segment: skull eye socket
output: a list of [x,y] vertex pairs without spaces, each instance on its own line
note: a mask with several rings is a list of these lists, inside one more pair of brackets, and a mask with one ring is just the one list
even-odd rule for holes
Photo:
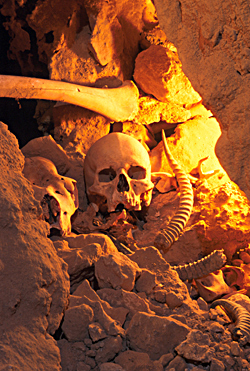
[[139,166],[131,166],[128,171],[128,174],[131,179],[137,179],[135,180],[145,179],[146,175],[146,170],[143,168]]
[[99,172],[98,177],[100,182],[102,182],[107,183],[111,181],[116,177],[116,173],[114,169],[110,167],[111,168],[104,169]]

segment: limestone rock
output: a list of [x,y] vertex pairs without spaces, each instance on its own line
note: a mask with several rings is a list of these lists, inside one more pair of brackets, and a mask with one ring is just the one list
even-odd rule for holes
[[67,263],[68,267],[68,272],[70,276],[71,284],[73,291],[74,284],[78,284],[87,277],[89,277],[89,274],[94,270],[90,268],[93,267],[93,261],[95,254],[102,253],[101,249],[99,245],[91,244],[84,248],[75,249],[71,249],[66,241],[56,240],[58,241],[54,241],[54,245],[56,249],[59,256]]
[[164,121],[168,123],[175,123],[184,122],[188,120],[191,116],[190,111],[182,105],[177,102],[168,101],[164,102],[159,101],[151,96],[146,95],[139,98],[139,108],[138,112],[132,121],[139,123],[143,125],[148,125],[155,122]]
[[96,342],[103,339],[107,337],[107,335],[100,324],[98,322],[94,322],[89,324],[88,329],[89,335],[93,342]]
[[[215,146],[218,139],[221,134],[220,127],[217,121],[213,117],[207,118],[196,116],[185,123],[177,126],[174,134],[167,139],[170,150],[173,156],[184,171],[188,174],[198,166],[198,161],[209,156],[209,157],[202,165],[202,170],[206,172],[219,169],[226,177],[222,180],[225,182],[229,180],[219,162],[215,154]],[[173,173],[163,152],[163,146],[161,141],[157,147],[150,152],[152,171],[164,171],[169,173]]]
[[151,310],[147,301],[137,295],[133,292],[129,292],[121,289],[116,290],[112,289],[105,288],[97,291],[98,295],[102,298],[100,299],[107,301],[111,306],[116,307],[123,307],[128,309],[129,313],[127,318],[131,319],[133,315],[139,311],[139,312],[143,312],[151,314],[155,314],[155,312]]
[[104,363],[113,360],[116,355],[122,350],[122,339],[119,335],[115,337],[113,336],[108,337],[108,338],[103,340],[104,345],[102,348],[98,349],[96,354],[95,359],[97,363]]
[[61,144],[65,151],[70,155],[76,157],[76,155],[83,157],[85,156],[88,150],[93,143],[103,136],[109,133],[110,128],[109,121],[105,117],[81,107],[70,105],[57,105],[53,110],[53,115],[55,127],[54,134],[56,141]]
[[53,238],[54,242],[54,246],[56,247],[58,254],[68,265],[68,269],[71,281],[71,284],[75,290],[79,283],[89,276],[89,272],[93,274],[94,265],[102,255],[118,252],[117,251],[116,247],[108,237],[102,234],[76,235],[72,235],[63,239],[55,237]]
[[163,355],[162,355],[159,360],[163,366],[164,367],[166,367],[171,360],[173,360],[174,356],[172,353],[167,353]]
[[[13,5],[7,0],[1,12],[6,18],[6,22],[5,26],[11,35],[10,45],[11,59],[17,60],[20,66],[23,76],[30,75],[36,76],[47,73],[46,68],[49,61],[54,51],[64,39],[67,43],[72,44],[76,34],[82,26],[87,24],[87,17],[81,4],[77,1],[73,1],[67,5],[67,2],[63,3],[57,0],[47,1],[42,2],[31,8],[27,2]],[[22,17],[17,15],[22,11]],[[33,51],[35,46],[36,52]]]
[[110,4],[104,1],[85,1],[85,6],[90,26],[85,26],[76,36],[73,45],[69,45],[69,43],[62,41],[58,51],[53,56],[50,63],[51,77],[52,79],[69,81],[82,83],[86,85],[92,84],[113,87],[118,86],[120,82],[131,78],[133,73],[134,61],[139,49],[139,42],[141,38],[141,33],[146,24],[141,15],[153,4],[147,1],[141,1],[137,0],[132,3],[128,1]]
[[88,305],[83,304],[70,308],[66,311],[62,325],[62,329],[67,339],[72,342],[79,341],[83,341],[88,335],[88,328],[94,317],[93,310]]
[[150,294],[157,284],[156,275],[154,274],[150,271],[146,269],[142,269],[142,271],[139,278],[137,279],[136,284],[136,290],[139,292],[145,292],[146,294]]
[[139,98],[139,108],[138,112],[132,121],[126,121],[122,123],[115,123],[113,126],[113,131],[119,131],[130,135],[134,137],[142,143],[148,151],[152,148],[156,147],[157,143],[154,135],[161,132],[161,128],[166,130],[171,129],[178,123],[187,121],[191,116],[191,111],[181,105],[175,104],[170,101],[166,102],[161,102],[151,96],[143,96]]
[[[67,1],[53,0],[51,4],[47,1],[34,5],[31,10],[27,3],[11,5],[8,1],[1,9],[1,13],[6,18],[5,27],[9,31],[11,40],[10,54],[12,59],[16,59],[21,67],[23,75],[47,73],[46,68],[50,61],[51,79],[74,81],[81,83],[94,83],[98,80],[104,79],[102,84],[122,81],[131,78],[135,57],[138,52],[141,33],[156,24],[154,6],[151,1],[134,1],[132,5],[128,0],[116,4],[112,1],[111,5],[105,1],[87,1],[83,3],[75,0],[68,5]],[[18,16],[22,10],[22,17]],[[93,59],[93,54],[97,60]],[[27,30],[23,28],[24,24]]]
[[60,356],[55,342],[49,334],[54,334],[59,325],[68,302],[69,290],[69,280],[65,263],[58,257],[52,243],[47,239],[48,228],[46,223],[40,220],[41,210],[38,202],[34,199],[32,187],[22,174],[22,170],[24,163],[24,157],[19,149],[16,138],[7,129],[7,125],[0,123],[0,140],[1,174],[2,174],[0,203],[1,207],[1,235],[0,264],[1,276],[0,287],[1,293],[0,314],[1,366],[9,366],[29,370],[35,369],[40,370],[45,369],[60,370]]
[[48,136],[36,138],[28,142],[21,150],[25,157],[31,157],[38,156],[46,158],[52,161],[56,167],[58,172],[63,175],[67,173],[71,166],[70,161],[66,153],[60,145],[58,145],[51,135]]
[[70,248],[74,248],[78,249],[84,247],[85,247],[93,243],[99,244],[103,255],[109,254],[117,252],[117,249],[109,237],[103,234],[99,233],[89,233],[91,234],[81,235],[76,235],[72,234],[72,235],[65,238],[63,239],[69,243]]
[[134,350],[147,353],[152,360],[158,360],[163,355],[174,350],[174,348],[182,342],[186,337],[190,330],[189,327],[176,320],[167,317],[153,316],[146,313],[138,312],[133,317],[126,332],[127,341],[131,349]]
[[223,362],[219,360],[213,358],[210,364],[210,370],[213,371],[224,371],[225,369]]
[[198,361],[206,363],[210,362],[214,353],[214,349],[210,346],[210,340],[208,334],[204,334],[199,330],[191,330],[187,336],[187,339],[185,340],[180,344],[176,347],[176,352],[177,350],[178,354],[183,356],[187,359],[189,360]]
[[177,54],[160,45],[151,45],[147,50],[143,51],[137,56],[134,73],[134,78],[139,87],[146,93],[151,94],[161,101],[165,102],[169,101],[182,106],[199,102],[201,99],[198,93],[195,92],[187,78],[182,71],[181,64],[177,55]]
[[211,252],[215,249],[219,249],[224,248],[224,252],[230,260],[235,252],[248,243],[250,239],[250,204],[246,196],[234,183],[231,182],[209,191],[205,186],[199,190],[197,195],[199,207],[196,210],[197,214],[197,218],[193,229],[195,230],[200,241],[205,255]]
[[250,144],[249,123],[249,94],[250,90],[249,83],[250,58],[249,49],[249,21],[250,9],[247,3],[241,2],[237,8],[232,0],[228,0],[221,6],[215,1],[197,3],[193,0],[167,1],[156,0],[155,3],[160,25],[167,37],[176,47],[185,73],[191,82],[194,88],[201,96],[206,107],[211,110],[221,126],[222,134],[216,145],[216,153],[223,167],[234,182],[250,197],[250,188],[248,180],[250,172],[250,167],[248,157],[248,149]]
[[107,18],[107,14],[105,14],[105,8],[103,8],[98,15],[93,29],[91,38],[89,44],[90,51],[92,52],[97,62],[104,66],[111,62],[115,57],[119,57],[122,53],[124,48],[124,36],[123,32],[122,27],[116,15],[112,13],[111,7]]
[[[169,299],[169,303],[180,305],[185,300],[189,301],[190,297],[186,287],[183,283],[179,278],[178,274],[173,270],[172,270],[170,266],[155,247],[150,246],[143,248],[139,249],[129,257],[134,261],[136,261],[140,268],[145,268],[155,273],[157,282],[161,289],[166,290],[166,294],[171,293]],[[177,300],[176,294],[180,295]],[[171,301],[171,296],[173,300]]]
[[182,297],[181,293],[170,292],[166,292],[165,302],[166,302],[169,307],[170,308],[174,309],[172,308],[178,307],[182,305],[184,300],[183,295]]
[[112,362],[104,362],[106,363],[102,363],[99,368],[100,368],[100,371],[125,371],[124,367],[123,369],[119,364],[116,364]]
[[163,289],[160,288],[162,287],[157,287],[154,291],[154,298],[157,302],[162,303],[166,303],[166,297],[167,291]]
[[140,270],[137,264],[132,261],[125,255],[119,253],[115,253],[117,254],[107,255],[99,258],[95,265],[95,275],[97,279],[100,288],[106,288],[104,287],[113,288],[121,288],[128,291],[132,290],[134,286],[136,277]]
[[125,350],[127,351],[121,353],[115,358],[115,362],[119,365],[123,367],[122,369],[124,369],[127,371],[145,370],[148,371],[163,371],[163,368],[160,362],[151,360],[147,353],[140,352],[136,352],[132,350]]
[[[29,330],[27,324],[23,325],[19,324],[15,326],[13,331],[10,324],[8,330],[4,332],[5,336],[1,335],[1,348],[0,352],[1,366],[2,370],[11,369],[22,370],[33,371],[35,366],[37,370],[42,371],[48,369],[55,371],[61,371],[60,353],[56,342],[53,337],[47,334],[46,336],[36,329],[34,334],[34,328]],[[7,324],[4,328],[7,329]]]
[[113,126],[114,131],[121,132],[129,135],[133,137],[139,141],[145,147],[148,152],[150,147],[154,147],[158,144],[157,143],[150,132],[147,127],[142,124],[141,124],[139,120],[134,120],[132,121],[126,121],[122,123],[117,123],[117,128],[116,126],[116,122]]
[[[79,363],[85,360],[86,358],[86,352],[88,348],[87,348],[83,342],[69,342],[65,339],[60,339],[57,343],[60,350],[62,371],[63,370],[72,369],[77,369]],[[88,370],[86,367],[85,371],[90,371],[90,365]]]
[[83,304],[88,306],[92,309],[94,314],[93,321],[99,323],[106,333],[111,336],[124,335],[124,330],[120,325],[120,324],[111,318],[105,311],[103,307],[103,305],[101,301],[93,301],[89,299],[89,298],[85,296],[79,297],[72,295],[70,298],[70,304],[69,308],[79,307]]
[[128,311],[126,308],[122,307],[117,307],[117,308],[110,306],[108,302],[101,299],[98,295],[91,287],[88,280],[84,280],[77,288],[74,294],[81,297],[86,296],[91,300],[94,301],[99,301],[101,304],[104,310],[107,314],[109,316],[116,321],[122,326],[124,324]]
[[142,35],[142,38],[140,42],[140,47],[141,45],[142,50],[148,49],[152,44],[155,45],[161,45],[175,52],[177,52],[176,48],[175,47],[172,43],[170,43],[162,29],[160,28],[159,23],[159,22],[152,28],[144,31]]
[[183,358],[177,355],[169,364],[166,369],[166,371],[169,370],[174,369],[180,371],[185,371],[186,367],[187,369],[187,364]]

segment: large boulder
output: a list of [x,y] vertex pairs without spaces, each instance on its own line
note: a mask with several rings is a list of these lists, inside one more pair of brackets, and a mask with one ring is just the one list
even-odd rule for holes
[[1,187],[0,200],[0,290],[1,294],[0,309],[0,336],[1,348],[0,352],[1,366],[15,369],[30,370],[60,370],[60,353],[55,341],[52,336],[58,328],[65,310],[68,304],[69,290],[69,279],[67,271],[67,265],[57,256],[56,251],[52,243],[47,237],[49,231],[46,223],[41,220],[41,209],[39,203],[34,199],[32,187],[22,174],[24,163],[24,157],[18,147],[17,139],[7,130],[7,126],[1,123],[0,128]]
[[250,136],[250,117],[249,113],[250,107],[249,97],[250,89],[249,83],[250,57],[249,49],[250,39],[249,33],[250,25],[250,8],[248,2],[241,2],[237,7],[233,0],[227,0],[221,3],[215,0],[208,1],[204,0],[197,2],[193,0],[168,0],[164,1],[156,0],[155,4],[161,28],[165,31],[167,37],[177,48],[184,72],[191,82],[194,88],[201,96],[206,107],[211,110],[221,126],[222,134],[216,145],[216,153],[222,165],[230,177],[246,194],[250,199],[250,186],[248,181],[250,174],[249,154]]

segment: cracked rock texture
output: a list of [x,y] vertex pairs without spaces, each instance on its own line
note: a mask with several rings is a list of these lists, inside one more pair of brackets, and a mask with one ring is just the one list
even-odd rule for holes
[[[140,89],[139,110],[133,120],[120,123],[111,123],[104,117],[71,105],[57,105],[46,112],[40,103],[42,115],[38,118],[44,133],[53,135],[31,140],[20,152],[16,139],[2,123],[0,127],[0,150],[2,177],[0,239],[0,370],[77,371],[129,371],[204,370],[213,371],[250,370],[250,343],[243,345],[233,340],[230,332],[234,326],[221,308],[209,309],[210,300],[205,301],[194,282],[182,282],[173,266],[195,261],[222,247],[227,257],[227,266],[222,268],[225,282],[233,293],[232,299],[249,310],[250,282],[250,229],[249,176],[248,84],[249,36],[249,7],[247,2],[228,0],[224,2],[184,0],[155,0],[160,25],[167,35],[159,28],[152,0],[135,1],[75,0],[16,1],[6,0],[0,8],[8,43],[8,61],[18,64],[17,74],[77,82],[89,85],[115,87],[125,79],[134,77]],[[87,234],[77,230],[73,221],[73,233],[66,237],[55,235],[47,239],[49,228],[41,219],[41,209],[33,197],[32,189],[22,174],[24,157],[39,155],[52,160],[61,175],[74,178],[77,182],[81,213],[87,208],[83,171],[85,154],[92,144],[111,130],[127,133],[140,140],[150,153],[153,171],[170,172],[161,141],[161,128],[166,131],[168,144],[176,160],[192,178],[195,202],[191,217],[181,236],[164,256],[153,246],[156,233],[166,226],[178,207],[179,199],[177,186],[161,180],[156,184],[151,205],[141,218],[114,225],[106,232],[101,219],[97,219],[95,210],[85,214],[88,224],[96,227]],[[130,248],[125,256],[120,250],[122,242]],[[214,152],[215,145],[220,162],[228,173],[223,170]],[[200,169],[197,164],[209,155]],[[227,176],[240,185],[241,190]],[[205,110],[200,98],[210,111]]]
[[221,126],[222,134],[216,145],[216,153],[223,167],[231,178],[246,194],[250,199],[250,185],[249,181],[250,175],[249,153],[250,139],[249,129],[250,123],[250,103],[249,99],[250,89],[249,81],[250,63],[250,6],[248,1],[241,1],[237,3],[233,0],[227,0],[222,3],[215,0],[210,1],[204,0],[198,2],[194,0],[156,0],[155,4],[160,25],[167,37],[177,48],[184,72],[191,82],[194,88],[201,96],[206,107],[211,110]]
[[[173,214],[178,203],[178,191],[160,193],[156,190],[147,214],[143,230],[135,229],[133,250],[126,256],[118,250],[118,240],[113,241],[104,233],[74,234],[64,237],[53,235],[51,239],[55,248],[47,237],[48,229],[45,223],[37,220],[41,210],[33,198],[30,186],[22,176],[23,156],[17,145],[15,137],[2,125],[3,190],[2,222],[4,239],[1,254],[1,267],[8,272],[1,281],[3,297],[3,318],[7,318],[1,325],[3,344],[1,356],[5,365],[39,370],[86,371],[157,371],[194,369],[203,370],[230,370],[230,368],[250,370],[250,345],[243,346],[233,340],[230,331],[230,320],[220,307],[209,310],[209,305],[188,282],[182,282],[177,273],[169,263],[189,262],[205,255],[223,243],[228,257],[228,264],[232,263],[232,256],[244,259],[245,265],[238,260],[238,267],[227,266],[227,274],[249,268],[249,249],[243,249],[249,242],[249,203],[242,191],[220,172],[203,179],[196,169],[196,181],[194,185],[195,204],[191,218],[181,237],[164,256],[152,245],[155,234]],[[195,127],[198,136],[197,120],[191,120],[167,140],[172,149],[174,141],[183,149],[178,159],[187,172],[195,167],[199,158],[208,153],[200,140],[197,147],[197,157],[190,162],[190,149],[197,141],[196,136],[192,135]],[[27,155],[42,154],[53,159],[62,173],[74,173],[75,163],[61,147],[49,137],[33,139],[23,150]],[[233,300],[240,302],[243,307],[249,308],[249,297],[235,292]],[[211,162],[203,169],[205,174],[218,165],[210,147]],[[162,160],[162,143],[152,150]],[[210,142],[220,133],[216,124],[210,138]],[[240,277],[237,283],[245,291],[248,286]],[[165,161],[159,161],[159,169],[166,169]],[[67,263],[68,277],[61,259]],[[117,230],[121,238],[121,229],[118,224]],[[82,170],[83,162],[78,165]]]
[[1,293],[0,310],[0,365],[2,370],[4,366],[25,370],[60,370],[60,354],[55,341],[52,337],[59,325],[68,302],[69,292],[69,278],[66,264],[59,258],[51,241],[47,239],[48,228],[46,223],[40,220],[41,214],[40,206],[33,196],[33,191],[30,184],[22,174],[24,163],[24,157],[19,149],[16,138],[7,129],[7,125],[0,123],[0,140],[1,174],[2,178],[1,182],[0,209],[1,230],[0,245],[0,289]]

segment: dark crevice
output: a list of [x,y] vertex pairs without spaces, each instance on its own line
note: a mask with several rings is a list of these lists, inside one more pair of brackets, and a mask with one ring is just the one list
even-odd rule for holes
[[45,33],[45,42],[49,44],[54,42],[54,32],[52,31]]
[[[41,132],[38,130],[37,123],[33,116],[36,108],[37,100],[26,100],[24,99],[16,100],[12,98],[0,98],[0,120],[7,125],[9,130],[17,137],[20,148],[32,139],[41,136]],[[5,28],[3,24],[9,22],[9,17],[4,17],[0,12],[0,75],[14,75],[19,76],[23,75],[21,67],[17,60],[8,59],[8,55],[11,38],[7,30]],[[38,59],[38,52],[35,31],[26,25],[24,20],[24,29],[29,33],[31,42],[31,50],[24,52],[19,55],[23,58],[24,64],[32,58],[32,62],[39,67],[41,77],[48,77],[48,70],[46,65],[37,61]],[[37,1],[31,1],[24,7],[16,9],[19,17],[25,20],[27,14],[33,11]],[[34,71],[36,77],[39,77],[36,71]],[[33,74],[31,70],[31,75]]]
[[25,20],[27,16],[28,15],[32,14],[32,13],[35,8],[37,4],[38,0],[29,0],[22,6],[20,6],[15,9],[16,13],[16,18],[21,20]]

